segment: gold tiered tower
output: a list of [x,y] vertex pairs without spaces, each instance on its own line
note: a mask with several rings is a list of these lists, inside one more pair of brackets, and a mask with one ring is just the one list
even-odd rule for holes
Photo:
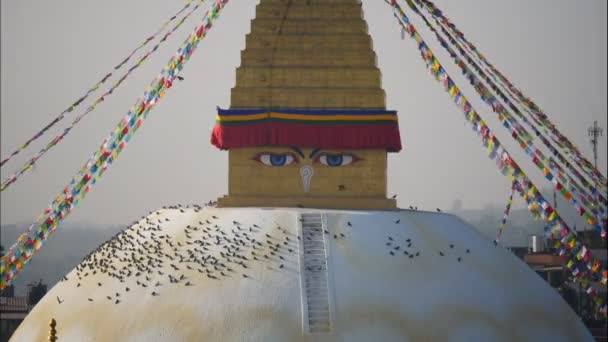
[[385,94],[381,87],[381,76],[376,64],[376,56],[372,48],[372,41],[363,18],[361,6],[354,0],[262,0],[256,9],[256,15],[251,24],[251,33],[246,36],[246,49],[242,52],[241,65],[237,70],[236,86],[231,90],[231,108],[375,108],[385,108]]
[[[258,109],[263,108],[313,110],[385,110],[385,93],[381,86],[381,74],[376,65],[376,59],[359,0],[261,0],[251,24],[251,31],[246,38],[246,47],[241,56],[241,64],[236,71],[236,84],[231,93],[231,109]],[[300,171],[302,164],[313,160],[305,160],[317,146],[254,146],[239,148],[229,148],[229,194],[217,201],[219,206],[241,206],[306,207],[352,209],[396,209],[395,200],[386,198],[387,148],[366,148],[350,150],[358,161],[347,166],[336,168],[315,165],[309,190],[303,191]],[[266,166],[255,161],[255,155],[285,151],[294,147],[302,151],[299,155],[304,158],[299,163],[277,168]],[[343,149],[330,149],[335,153],[344,153]]]

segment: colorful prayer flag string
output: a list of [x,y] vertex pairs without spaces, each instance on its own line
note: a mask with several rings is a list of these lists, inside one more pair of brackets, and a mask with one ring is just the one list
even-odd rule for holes
[[[586,206],[599,207],[600,215],[605,217],[606,213],[605,209],[608,205],[606,199],[596,187],[596,185],[589,183],[586,179],[553,145],[550,140],[544,136],[536,126],[542,126],[543,125],[532,116],[532,121],[528,120],[509,99],[490,78],[482,68],[477,65],[465,50],[445,28],[443,23],[433,16],[435,22],[447,39],[453,45],[480,76],[503,100],[513,112],[517,114],[533,131],[535,136],[539,138],[544,145],[549,149],[558,160],[566,166],[566,171],[551,157],[547,159],[539,150],[537,154],[545,165],[549,165],[549,169],[556,171],[559,179],[568,188],[573,187],[574,191],[578,191],[585,195],[585,198],[581,199]],[[422,13],[415,11],[436,35],[443,47],[455,58],[455,62],[459,67],[463,69],[463,74],[468,75],[472,73],[463,62],[456,58],[456,54],[450,49],[447,43],[438,33],[426,19]],[[530,140],[534,137],[524,130],[518,129],[518,134],[524,136],[526,140]],[[572,173],[584,186],[579,185],[567,172]],[[517,119],[508,116],[507,120],[511,122]],[[591,212],[597,216],[596,208],[591,210]],[[482,84],[475,78],[474,82],[477,84]],[[483,92],[489,92],[485,86]],[[565,173],[568,178],[563,178]],[[572,185],[567,184],[570,181]]]
[[428,0],[414,0],[420,4],[421,2],[429,13],[435,17],[440,19],[453,33],[455,37],[471,50],[486,67],[493,72],[493,73],[517,99],[522,104],[527,107],[540,123],[545,130],[552,136],[552,140],[559,146],[567,151],[566,153],[571,157],[573,161],[593,179],[599,182],[606,190],[607,180],[591,162],[587,159],[582,154],[570,140],[559,131],[556,125],[552,123],[547,115],[528,97],[527,97],[516,87],[498,70],[489,61],[465,36],[443,13],[434,3]]
[[[89,95],[95,91],[111,77],[113,73],[109,72],[98,82],[92,87],[81,97],[63,111],[54,119],[18,148],[0,162],[0,167],[3,165],[26,148],[34,141],[43,135],[52,127],[64,118],[66,114],[70,113],[86,99]],[[195,0],[189,0],[179,11],[162,25],[154,34],[150,36],[130,53],[123,61],[116,65],[113,69],[116,70],[120,69],[135,53],[146,45],[152,40],[185,10],[190,7]]]
[[[420,16],[430,30],[435,34],[441,45],[450,55],[454,59],[454,63],[458,66],[485,103],[488,104],[497,115],[504,127],[510,131],[511,135],[519,144],[522,149],[532,160],[532,161],[543,174],[544,178],[551,182],[560,193],[564,199],[574,206],[580,216],[584,217],[587,223],[595,227],[596,230],[601,233],[602,237],[606,237],[606,232],[600,221],[596,217],[600,214],[606,216],[606,210],[594,201],[594,197],[588,194],[572,179],[563,175],[558,165],[553,161],[546,158],[539,149],[535,147],[532,141],[532,136],[518,122],[488,89],[475,75],[449,46],[432,25],[416,7],[412,1],[408,0],[407,2],[411,9]],[[556,176],[550,171],[556,171],[558,176]]]
[[[575,232],[571,231],[550,204],[512,158],[506,149],[499,141],[458,88],[413,26],[401,8],[394,0],[390,1],[399,23],[417,44],[422,58],[430,72],[445,88],[453,102],[458,106],[472,125],[473,130],[478,134],[491,159],[497,159],[496,164],[502,174],[508,177],[514,183],[514,188],[525,200],[529,210],[536,219],[541,218],[548,224],[550,236],[556,240],[556,244],[560,245],[560,251],[576,257],[578,261],[569,267],[572,274],[579,279],[586,279],[587,284],[592,279],[600,279],[601,284],[606,285],[606,269],[602,267],[598,260],[593,257],[587,247],[578,240]],[[606,299],[590,290],[599,311],[605,313]]]
[[[22,175],[33,167],[37,161],[41,158],[51,149],[61,142],[80,121],[83,118],[94,110],[98,104],[104,101],[106,97],[113,93],[141,64],[159,48],[162,43],[166,41],[168,37],[180,27],[190,15],[196,11],[205,0],[199,0],[199,2],[170,30],[148,51],[140,57],[128,71],[105,92],[100,96],[81,114],[76,117],[67,128],[64,129],[62,133],[58,135],[54,138],[43,148],[17,171],[12,175],[5,179],[0,186],[0,191],[3,191],[18,180]],[[119,68],[123,62],[115,67],[115,69]],[[31,139],[23,148],[28,144],[35,139]],[[127,57],[124,62],[129,61]],[[45,131],[53,125],[44,129]],[[36,136],[37,139],[41,134]]]
[[216,0],[202,18],[202,24],[195,28],[156,78],[109,135],[76,175],[50,205],[26,231],[20,235],[16,243],[12,245],[4,256],[0,260],[0,290],[9,285],[24,265],[28,264],[50,235],[55,232],[58,226],[71,212],[86,195],[110,166],[118,157],[145,119],[150,111],[164,96],[165,92],[171,87],[172,83],[196,49],[199,43],[212,27],[214,21],[229,0]]
[[494,239],[494,244],[497,245],[500,241],[500,237],[501,239],[502,232],[506,224],[508,217],[510,214],[514,194],[517,182],[513,182],[510,190],[510,194],[507,203],[506,207],[503,214],[503,217],[499,226],[499,229],[495,241]]

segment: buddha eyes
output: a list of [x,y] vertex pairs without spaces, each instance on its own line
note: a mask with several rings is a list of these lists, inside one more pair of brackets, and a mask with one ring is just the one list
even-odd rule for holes
[[270,166],[285,166],[293,163],[298,161],[294,154],[290,153],[262,153],[258,155],[253,159],[265,165]]
[[[277,167],[286,166],[291,164],[300,162],[299,158],[294,153],[274,153],[266,152],[259,154],[255,157],[253,159],[265,165]],[[361,159],[351,154],[343,153],[330,154],[332,153],[322,153],[314,158],[313,162],[322,164],[331,167],[335,167],[346,166]]]
[[350,154],[337,154],[321,153],[314,161],[327,166],[334,167],[345,166],[350,164],[358,160],[357,158]]

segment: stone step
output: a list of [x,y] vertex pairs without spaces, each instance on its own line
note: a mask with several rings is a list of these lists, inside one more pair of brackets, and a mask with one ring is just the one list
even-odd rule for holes
[[[322,312],[327,311],[329,311],[329,308],[327,304],[322,304],[308,303],[307,306],[308,306],[309,314],[313,314],[313,318],[316,319],[322,319],[320,318],[328,319],[329,315],[322,315]],[[318,313],[321,313],[320,317],[318,317],[314,316]],[[327,301],[327,298],[322,299],[326,301]]]
[[327,319],[329,318],[329,309],[327,308],[325,309],[313,310],[309,310],[316,315],[314,317]]
[[319,323],[323,321],[328,321],[330,316],[329,313],[329,309],[328,307],[322,308],[310,308],[309,306],[310,313],[314,315],[312,318],[309,318],[309,322],[312,321]]
[[327,284],[325,283],[319,284],[315,283],[318,282],[317,280],[316,282],[307,282],[305,286],[306,286],[307,292],[312,295],[314,293],[316,298],[323,298],[327,297]]
[[[316,229],[320,225],[323,229],[323,221],[320,214],[306,214],[301,216],[305,221],[313,219],[320,223],[315,225],[303,223],[302,230],[303,235],[312,236],[318,241],[312,242],[303,242],[303,249],[304,255],[303,259],[304,273],[302,274],[306,297],[308,324],[308,333],[315,333],[328,332],[330,329],[329,299],[327,265],[324,236],[321,229]],[[314,268],[317,271],[309,271]]]

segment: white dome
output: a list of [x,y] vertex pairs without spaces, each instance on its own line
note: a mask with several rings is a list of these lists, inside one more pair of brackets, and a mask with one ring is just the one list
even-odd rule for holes
[[[507,250],[495,246],[465,222],[452,215],[414,211],[343,211],[284,209],[181,208],[161,210],[153,213],[101,247],[53,288],[30,313],[12,337],[12,341],[32,341],[47,340],[49,319],[56,318],[59,341],[336,341],[411,341],[434,340],[467,341],[577,341],[593,339],[574,312],[543,280]],[[120,275],[120,279],[101,270]]]

